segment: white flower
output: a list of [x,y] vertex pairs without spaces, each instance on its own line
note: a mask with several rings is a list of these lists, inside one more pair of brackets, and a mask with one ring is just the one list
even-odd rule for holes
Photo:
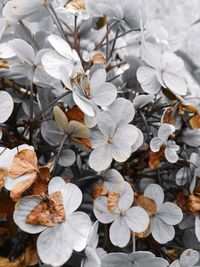
[[97,219],[101,222],[105,224],[112,223],[109,232],[110,240],[115,246],[124,247],[128,244],[131,236],[131,231],[136,232],[141,232],[147,229],[149,222],[149,217],[143,208],[137,207],[131,207],[133,203],[134,198],[134,194],[132,189],[130,185],[126,182],[125,188],[120,194],[120,196],[114,212],[110,212],[107,206],[108,202],[108,198],[103,196],[104,197],[99,197],[95,200],[94,205],[94,213]]
[[11,115],[14,107],[14,104],[12,98],[9,93],[5,92],[6,91],[1,91],[0,94],[0,123],[3,123],[8,120],[8,119]]
[[73,81],[72,86],[68,87],[72,90],[73,99],[74,101],[79,107],[87,116],[92,116],[92,118],[95,114],[95,110],[97,109],[97,106],[104,107],[109,105],[114,102],[117,96],[117,89],[112,83],[106,82],[106,77],[107,75],[105,70],[103,69],[99,69],[95,71],[94,71],[89,78],[85,75],[79,75],[75,77]]
[[196,251],[192,249],[188,249],[186,250],[181,254],[180,259],[181,260],[175,260],[172,264],[171,263],[169,267],[199,267],[199,264],[198,266],[196,265],[199,261],[199,252]]
[[186,128],[188,129],[184,130],[180,138],[181,141],[189,146],[194,147],[199,147],[200,145],[200,129],[192,129]]
[[183,95],[187,94],[187,86],[185,81],[181,74],[184,68],[184,64],[182,60],[172,52],[166,51],[162,52],[160,47],[154,44],[146,42],[142,47],[142,57],[144,61],[145,61],[147,65],[139,67],[137,71],[137,78],[141,85],[142,89],[146,92],[150,94],[156,94],[161,90],[161,86],[169,89],[176,94]]
[[168,202],[163,203],[164,201],[164,192],[161,186],[160,186],[156,184],[151,184],[146,187],[146,188],[144,192],[144,196],[149,198],[153,200],[155,202],[156,206],[156,212],[151,218],[151,232],[154,239],[158,242],[162,244],[166,243],[174,238],[175,234],[175,231],[173,225],[175,225],[181,222],[183,217],[183,215],[181,209],[176,205],[174,203]]
[[161,148],[162,146],[165,147],[164,153],[166,158],[169,162],[173,163],[177,162],[178,158],[177,151],[179,150],[179,146],[177,145],[176,145],[175,141],[169,140],[168,139],[172,133],[173,134],[175,132],[175,128],[173,125],[169,124],[162,124],[159,129],[158,132],[158,137],[154,137],[151,141],[150,143],[150,147],[153,152],[158,152]]
[[139,132],[138,128],[128,123],[133,119],[135,112],[133,105],[130,101],[122,98],[117,98],[114,102],[108,109],[107,111],[102,112],[98,115],[97,120],[98,130],[93,130],[91,134],[91,142],[94,149],[91,153],[89,159],[89,166],[97,171],[105,170],[109,166],[114,158],[118,162],[123,162],[127,160],[130,156],[132,152],[132,147],[136,142],[138,138]]
[[122,253],[111,253],[106,256],[102,259],[102,267],[128,267],[167,267],[169,263],[164,259],[157,257],[153,254],[149,252],[143,251],[139,251],[128,254]]
[[68,43],[60,37],[56,35],[53,34],[48,37],[48,40],[52,46],[55,50],[50,51],[44,54],[42,58],[42,63],[46,72],[51,76],[56,79],[61,80],[63,79],[63,73],[68,75],[64,78],[67,80],[67,85],[70,86],[70,78],[74,77],[76,74],[81,73],[83,72],[83,68],[78,54],[76,50],[72,49]]
[[82,194],[79,188],[75,185],[70,183],[66,184],[61,177],[55,177],[49,182],[48,193],[50,197],[54,193],[61,193],[64,210],[65,219],[61,222],[55,223],[51,226],[32,224],[26,223],[27,217],[33,209],[41,203],[41,198],[37,197],[25,197],[17,203],[15,207],[14,218],[15,223],[24,231],[33,234],[42,232],[37,239],[37,251],[40,258],[45,264],[49,264],[53,266],[59,266],[64,264],[71,256],[73,250],[80,252],[86,247],[88,237],[91,227],[91,222],[89,216],[82,212],[75,212],[82,202]]

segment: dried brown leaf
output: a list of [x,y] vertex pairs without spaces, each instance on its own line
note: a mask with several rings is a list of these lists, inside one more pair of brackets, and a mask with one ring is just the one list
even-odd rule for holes
[[152,216],[156,214],[156,204],[154,200],[144,196],[145,195],[139,194],[138,194],[135,199],[135,201],[136,205],[143,208],[144,209],[145,209],[149,216]]
[[150,151],[148,155],[149,159],[149,167],[152,169],[156,169],[159,165],[161,161],[164,157],[164,149],[162,148],[159,150],[161,151],[155,152]]
[[192,128],[192,129],[196,129],[200,128],[200,114],[196,114],[192,116],[189,121]]
[[70,121],[74,120],[84,124],[84,113],[78,108],[80,107],[74,106],[66,112],[66,115],[69,121]]
[[107,206],[108,210],[112,213],[114,213],[115,210],[117,206],[120,195],[119,192],[109,192],[108,195],[108,199]]

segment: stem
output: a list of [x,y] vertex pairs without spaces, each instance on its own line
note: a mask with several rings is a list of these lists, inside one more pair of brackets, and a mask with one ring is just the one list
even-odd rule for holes
[[132,250],[134,254],[136,250],[136,243],[135,234],[136,233],[132,232]]
[[60,156],[65,142],[68,137],[68,136],[69,135],[65,134],[61,143],[57,154],[55,159],[53,171],[52,169],[52,177],[54,177],[58,163],[59,159]]
[[147,133],[148,141],[149,143],[151,139],[151,133],[149,127],[149,126],[145,117],[142,111],[139,109],[139,112],[144,122]]
[[64,97],[71,93],[70,89],[69,91],[66,92],[61,95],[55,99],[51,102],[50,101],[49,105],[44,108],[39,114],[36,118],[37,119],[38,118],[43,114],[50,108],[52,107],[60,100]]
[[74,48],[77,52],[79,47],[77,46],[79,46],[78,43],[78,36],[77,21],[77,16],[75,16],[74,25]]
[[109,59],[112,58],[112,57],[116,43],[118,37],[119,31],[119,26],[117,29],[113,43],[110,54]]
[[30,75],[29,79],[30,77],[30,116],[31,120],[33,118],[34,108],[34,99],[33,84],[33,78],[35,70],[37,66],[34,65],[31,71]]

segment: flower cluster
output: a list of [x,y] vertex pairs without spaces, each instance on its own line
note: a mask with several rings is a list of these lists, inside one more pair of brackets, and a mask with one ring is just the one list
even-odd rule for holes
[[159,20],[150,21],[142,0],[0,0],[0,266],[9,267],[47,266],[116,267],[186,267],[199,266],[200,231],[200,103],[198,95],[191,86],[191,81],[198,83],[198,79],[194,78],[193,63],[180,49],[187,34],[181,33],[171,36]]

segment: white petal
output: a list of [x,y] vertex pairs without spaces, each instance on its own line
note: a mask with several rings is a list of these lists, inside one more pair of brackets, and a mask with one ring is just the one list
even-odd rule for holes
[[150,147],[153,152],[158,152],[163,144],[163,140],[158,137],[154,137],[150,142]]
[[195,233],[198,240],[200,243],[200,217],[198,214],[195,219]]
[[142,50],[142,57],[145,62],[149,65],[155,68],[161,66],[161,48],[157,45],[149,42],[145,42],[142,46],[141,48]]
[[138,130],[138,137],[134,144],[132,146],[132,153],[136,151],[141,147],[144,142],[144,136],[141,130],[140,129],[136,129]]
[[68,183],[64,185],[62,190],[63,202],[66,214],[67,214],[67,216],[72,213],[76,210],[77,210],[80,205],[82,201],[82,193],[78,186],[75,186],[77,185],[70,183]]
[[173,226],[169,225],[164,222],[157,216],[152,219],[152,235],[153,237],[158,243],[163,244],[164,244],[170,241],[174,238],[175,234],[175,231]]
[[185,81],[182,77],[180,77],[177,75],[170,73],[164,72],[163,75],[163,79],[167,87],[173,92],[180,95],[185,95],[187,92],[187,85]]
[[59,158],[58,164],[61,166],[65,167],[69,167],[70,166],[74,164],[72,163],[74,163],[76,159],[76,155],[75,155],[74,151],[73,151],[70,149],[64,149],[64,151],[63,149]]
[[101,112],[98,116],[97,118],[97,122],[99,130],[102,132],[105,137],[112,137],[116,129],[116,123],[113,116],[110,113],[106,112]]
[[53,34],[51,34],[48,38],[48,40],[55,50],[62,56],[70,60],[72,60],[73,59],[72,54],[72,50],[68,43],[65,40],[58,36]]
[[68,60],[59,55],[57,52],[53,51],[48,51],[48,52],[44,54],[41,60],[43,66],[45,71],[52,77],[59,80],[63,80],[62,79],[65,71],[67,77],[71,75],[72,73],[73,68],[73,64]]
[[175,260],[172,264],[171,263],[169,267],[181,267],[179,260]]
[[62,223],[60,224],[59,224],[54,227],[46,229],[45,231],[40,234],[37,240],[37,252],[39,256],[43,263],[48,264],[52,266],[58,267],[64,264],[71,257],[73,250],[72,244],[68,244],[68,238],[67,240],[68,234],[65,230],[64,224]]
[[199,260],[199,252],[192,249],[188,249],[186,250],[181,254],[180,261],[181,266],[185,267],[194,266],[196,265]]
[[133,207],[128,210],[127,211],[125,216],[124,219],[129,227],[132,231],[137,233],[142,232],[146,230],[149,224],[149,217],[145,210],[143,208],[137,207]]
[[113,103],[117,96],[117,90],[115,86],[111,83],[108,83],[108,82],[101,85],[98,86],[100,87],[91,88],[91,98],[94,102],[97,105],[102,107],[110,105],[112,103]]
[[14,105],[12,98],[7,92],[3,91],[1,91],[0,94],[0,123],[6,122],[5,121],[9,118],[12,113]]
[[164,199],[164,192],[161,186],[157,184],[152,184],[148,185],[144,192],[144,196],[154,200],[157,206],[157,208],[163,203]]
[[126,223],[124,219],[120,217],[117,217],[114,222],[111,224],[109,232],[110,239],[113,245],[120,247],[125,247],[128,243],[130,239],[131,235],[130,229],[129,228]]
[[100,146],[99,146],[94,149],[91,153],[89,157],[89,166],[93,169],[97,171],[101,171],[107,169],[110,165],[112,161],[112,157],[109,144],[104,145]]
[[165,157],[170,163],[174,163],[177,162],[179,157],[178,158],[177,152],[169,147],[166,147],[164,152],[165,156]]
[[72,246],[74,250],[79,252],[83,250],[86,246],[89,234],[92,226],[90,218],[86,213],[82,212],[74,212],[67,217],[65,222],[63,223],[64,231],[64,232],[67,236],[66,238],[68,243]]
[[118,126],[119,125],[126,124],[130,123],[133,119],[135,114],[135,110],[133,104],[129,100],[122,98],[118,98],[109,106],[109,110],[113,116],[114,119]]
[[89,247],[93,249],[96,249],[98,242],[99,238],[98,231],[99,223],[97,220],[92,226],[92,228],[91,228],[87,243],[87,247]]
[[5,176],[4,181],[4,186],[7,190],[11,191],[16,185],[22,182],[30,179],[31,177],[32,179],[33,174],[26,174],[28,175],[23,175],[17,178],[13,179],[8,176]]
[[131,261],[129,259],[127,254],[123,253],[110,253],[103,258],[101,264],[102,262],[102,267],[123,267],[121,266],[128,267],[133,267],[133,265]]
[[9,47],[8,43],[1,43],[0,46],[0,58],[7,59],[5,58],[10,58],[16,56],[16,53]]
[[188,180],[189,171],[187,167],[184,167],[180,169],[176,174],[176,183],[177,185],[182,186],[186,184]]
[[110,213],[107,208],[107,197],[99,197],[95,199],[93,209],[95,215],[98,220],[103,223],[106,224],[110,223],[115,220],[118,216],[118,214]]
[[90,84],[90,88],[97,89],[95,88],[100,88],[100,86],[104,84],[106,81],[106,77],[107,75],[105,69],[97,69],[97,70],[93,72],[90,78],[89,82]]
[[27,63],[32,64],[36,63],[35,62],[35,53],[32,47],[28,43],[21,39],[15,39],[11,41],[9,41],[9,45],[10,47],[19,58]]
[[166,70],[164,71],[172,73],[176,72],[178,73],[180,71],[184,68],[184,63],[182,59],[180,58],[175,54],[168,51],[165,51],[162,56],[162,67]]
[[48,193],[49,195],[55,192],[61,191],[66,184],[65,183],[64,179],[61,177],[57,177],[59,176],[52,178],[49,183],[48,188]]
[[92,106],[92,103],[87,99],[79,95],[74,91],[73,92],[73,99],[77,106],[87,115],[93,117],[95,115],[94,110]]
[[104,183],[109,192],[119,192],[123,190],[125,186],[125,182],[123,177],[122,176],[117,170],[113,169],[110,169],[106,171],[105,177],[105,181]]
[[34,197],[30,196],[32,197],[25,197],[18,201],[16,205],[15,204],[15,209],[13,217],[16,224],[24,231],[28,233],[34,234],[39,233],[45,229],[46,229],[46,226],[38,225],[27,224],[26,221],[27,217],[34,207],[35,208],[41,201],[41,199],[39,198]]
[[134,194],[133,190],[131,186],[128,182],[124,182],[124,188],[122,192],[120,192],[120,197],[118,203],[118,207],[120,210],[121,211],[125,211],[127,210],[132,206],[134,198]]
[[139,82],[141,85],[142,89],[146,92],[150,94],[156,94],[160,91],[161,87],[161,86],[157,79],[155,71],[153,68],[146,66],[141,66],[143,67],[139,67],[139,68],[137,71],[137,78]]
[[166,202],[162,204],[157,211],[157,213],[160,219],[161,219],[166,223],[170,225],[175,225],[181,222],[183,218],[183,215],[181,210],[178,206],[173,203],[169,202]]
[[12,7],[12,12],[17,15],[26,15],[34,12],[39,9],[43,5],[43,1],[39,0],[30,1],[22,0],[14,0],[13,2],[12,0],[13,9]]
[[84,251],[85,252],[86,258],[83,259],[81,263],[81,267],[101,267],[101,262],[95,250],[91,249],[90,247],[86,247]]
[[163,140],[163,141],[168,139],[171,134],[175,132],[175,128],[174,126],[170,124],[165,123],[161,125],[158,131],[158,137]]

